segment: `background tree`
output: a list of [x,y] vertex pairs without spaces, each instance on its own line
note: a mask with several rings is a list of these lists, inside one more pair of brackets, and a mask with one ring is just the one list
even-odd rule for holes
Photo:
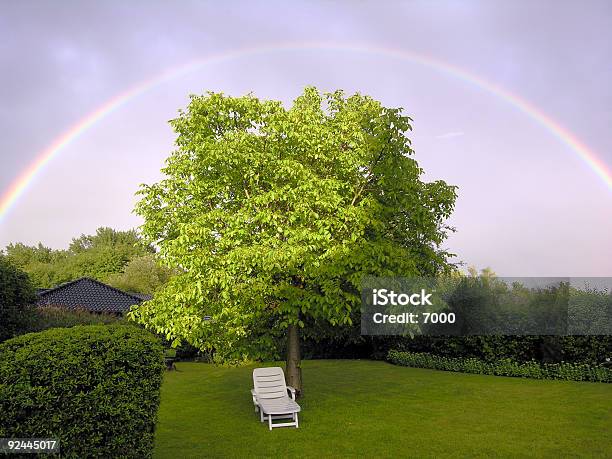
[[347,98],[341,91],[325,94],[308,87],[288,110],[278,101],[262,101],[250,95],[238,98],[212,93],[192,97],[189,106],[171,123],[178,135],[176,151],[168,158],[162,182],[142,187],[136,211],[146,220],[141,229],[146,241],[159,247],[159,257],[167,267],[181,270],[152,300],[141,305],[132,313],[140,322],[177,340],[183,339],[202,349],[214,349],[216,358],[227,361],[269,357],[275,336],[287,334],[287,382],[301,390],[299,327],[303,327],[305,318],[324,320],[334,326],[351,323],[351,313],[360,306],[359,285],[364,275],[433,275],[448,268],[448,253],[439,248],[449,229],[443,225],[455,205],[455,188],[441,181],[425,183],[406,134],[411,128],[410,121],[399,109],[386,108],[372,98],[356,94]]
[[159,265],[156,261],[153,254],[147,254],[130,260],[126,265],[123,272],[110,275],[106,280],[107,284],[125,291],[147,294],[153,294],[158,288],[166,283],[174,273],[169,268]]
[[71,279],[67,269],[67,259],[70,255],[68,251],[64,250],[55,250],[45,246],[41,242],[36,246],[30,246],[20,243],[14,243],[7,246],[4,251],[8,259],[16,266],[27,272],[33,284],[39,288],[46,288],[54,286]]
[[35,286],[39,288],[50,288],[81,277],[90,277],[105,282],[110,275],[121,272],[129,261],[136,257],[142,256],[153,253],[153,248],[142,244],[140,239],[134,230],[122,231],[105,227],[97,228],[96,235],[83,235],[73,239],[67,250],[56,250],[46,247],[40,243],[36,246],[29,246],[19,243],[8,245],[5,249],[6,256],[16,265],[29,274]]
[[4,256],[0,255],[0,342],[10,338],[26,331],[35,317],[34,304],[36,300],[35,290],[26,273],[22,271],[9,262]]

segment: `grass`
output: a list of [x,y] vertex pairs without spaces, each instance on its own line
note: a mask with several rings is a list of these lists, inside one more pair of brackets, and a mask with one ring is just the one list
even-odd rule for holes
[[166,373],[156,435],[155,458],[254,457],[556,457],[612,457],[612,384],[533,380],[455,373],[395,366],[384,362],[351,360],[303,361],[305,392],[301,401],[300,428],[278,428],[270,432],[254,411],[250,395],[252,367],[228,368],[199,363],[177,363],[178,371]]

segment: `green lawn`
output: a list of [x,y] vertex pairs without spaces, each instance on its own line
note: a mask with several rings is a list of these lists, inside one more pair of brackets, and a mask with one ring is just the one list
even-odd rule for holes
[[157,427],[155,456],[159,458],[191,457],[396,457],[401,456],[424,457],[612,457],[612,384],[533,380],[463,374],[394,366],[383,362],[351,360],[322,360],[303,362],[305,393],[301,401],[300,428],[278,428],[270,432],[254,411],[250,395],[252,367],[228,368],[199,363],[178,363],[178,371],[166,373]]

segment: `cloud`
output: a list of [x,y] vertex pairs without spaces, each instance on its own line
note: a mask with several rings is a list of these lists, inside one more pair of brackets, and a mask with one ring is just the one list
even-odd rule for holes
[[463,136],[465,135],[463,131],[451,131],[453,132],[449,132],[436,136],[437,139],[445,139]]

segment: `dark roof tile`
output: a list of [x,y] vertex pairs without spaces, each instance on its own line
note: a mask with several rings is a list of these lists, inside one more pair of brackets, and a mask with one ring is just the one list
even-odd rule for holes
[[82,278],[66,283],[54,288],[39,292],[37,306],[57,306],[75,309],[82,308],[94,312],[126,313],[132,305],[141,303],[143,300],[140,295],[133,294],[125,292],[90,278]]

